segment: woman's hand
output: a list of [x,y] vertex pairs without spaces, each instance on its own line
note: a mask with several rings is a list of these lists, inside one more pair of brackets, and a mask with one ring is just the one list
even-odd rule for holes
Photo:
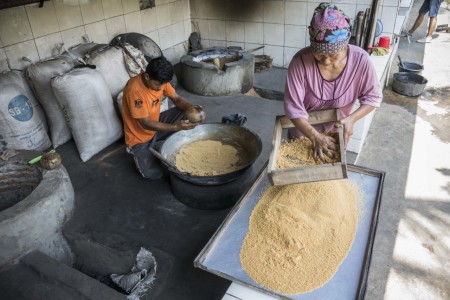
[[348,117],[343,119],[342,119],[337,122],[336,122],[335,126],[339,127],[343,127],[344,147],[346,150],[348,142],[353,133],[355,122],[351,116]]
[[324,161],[325,159],[324,155],[328,156],[329,158],[333,158],[333,154],[337,149],[337,142],[333,137],[322,134],[316,131],[315,131],[313,135],[311,140],[313,144],[313,157],[315,160],[319,160]]
[[188,120],[181,120],[176,123],[175,122],[176,131],[185,130],[189,130],[194,128],[198,125],[196,123],[192,123]]

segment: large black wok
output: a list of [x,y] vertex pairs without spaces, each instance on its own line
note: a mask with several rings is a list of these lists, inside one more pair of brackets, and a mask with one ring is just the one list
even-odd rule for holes
[[261,139],[257,135],[247,128],[234,125],[218,123],[219,124],[203,124],[196,126],[193,130],[180,131],[175,133],[165,140],[160,150],[160,154],[167,162],[173,166],[175,165],[175,157],[182,147],[190,143],[201,140],[215,140],[220,141],[225,144],[236,145],[238,149],[243,149],[246,153],[248,160],[247,164],[242,165],[241,169],[225,174],[210,176],[195,176],[185,172],[181,172],[169,166],[169,171],[178,177],[189,182],[200,185],[218,185],[233,181],[241,175],[251,166],[261,153],[262,147]]

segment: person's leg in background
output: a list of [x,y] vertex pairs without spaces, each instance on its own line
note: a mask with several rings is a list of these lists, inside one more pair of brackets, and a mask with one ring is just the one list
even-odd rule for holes
[[413,25],[410,30],[409,30],[405,33],[410,36],[413,34],[422,23],[424,21],[425,17],[429,10],[430,6],[430,0],[425,0],[419,10],[419,13]]
[[442,0],[429,0],[429,18],[428,29],[426,37],[421,39],[417,40],[417,42],[422,43],[428,43],[432,41],[432,35],[436,28],[437,24],[437,17],[441,3],[444,1]]

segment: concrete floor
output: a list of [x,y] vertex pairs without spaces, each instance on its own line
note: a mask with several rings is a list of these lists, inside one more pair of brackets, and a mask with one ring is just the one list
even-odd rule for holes
[[[398,52],[403,58],[424,63],[425,67],[423,74],[429,81],[426,92],[420,97],[405,97],[392,92],[388,86],[384,92],[384,101],[376,113],[363,149],[356,163],[362,166],[386,172],[381,208],[368,281],[366,299],[450,299],[450,175],[450,142],[449,120],[450,98],[449,82],[450,62],[448,49],[450,34],[440,32],[435,41],[426,45],[415,43],[415,36],[409,45],[406,39],[401,40]],[[147,181],[139,177],[133,165],[131,157],[125,154],[123,142],[116,142],[86,163],[81,162],[73,140],[58,149],[74,185],[76,206],[75,213],[63,230],[75,255],[74,267],[112,286],[107,275],[114,272],[128,272],[140,247],[144,247],[153,252],[158,263],[157,278],[146,299],[181,299],[210,300],[221,299],[229,285],[229,281],[193,267],[193,261],[226,216],[230,209],[200,210],[191,208],[179,202],[172,193],[169,175],[157,181]],[[206,122],[220,122],[222,115],[244,113],[248,119],[247,127],[259,135],[263,142],[263,151],[253,166],[250,176],[254,178],[264,166],[270,153],[275,116],[283,113],[282,102],[244,95],[224,97],[204,97],[193,95],[178,87],[178,92],[195,103],[203,105],[207,113]],[[0,272],[2,299],[30,299],[19,293],[7,293],[8,279],[11,273]],[[420,3],[416,3],[410,15],[409,25],[413,22]],[[419,30],[419,36],[424,35],[426,23]],[[398,70],[394,64],[392,71]],[[281,71],[274,68],[271,72]],[[282,81],[280,76],[273,77]]]
[[[428,79],[426,90],[420,97],[405,97],[393,92],[389,85],[384,91],[383,105],[376,113],[362,152],[358,159],[357,164],[386,172],[383,196],[368,282],[366,299],[450,299],[450,113],[450,58],[449,60],[450,33],[435,33],[433,42],[429,44],[421,44],[414,42],[425,35],[427,25],[425,21],[408,43],[407,38],[401,38],[398,53],[402,58],[424,64],[423,76]],[[410,28],[416,17],[422,1],[416,1],[409,15],[408,23],[405,27]],[[438,24],[449,24],[450,12],[442,8],[438,17]],[[391,70],[397,72],[396,60]]]

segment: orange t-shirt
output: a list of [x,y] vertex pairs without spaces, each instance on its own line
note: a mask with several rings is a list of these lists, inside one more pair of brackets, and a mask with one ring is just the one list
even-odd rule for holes
[[143,118],[148,118],[154,121],[159,121],[161,101],[163,95],[170,97],[175,95],[176,92],[169,82],[162,85],[161,90],[158,91],[147,88],[143,82],[140,74],[130,79],[127,83],[123,91],[122,106],[122,116],[124,124],[125,142],[129,148],[137,144],[149,142],[154,136],[157,131],[148,130],[142,127],[138,119]]

